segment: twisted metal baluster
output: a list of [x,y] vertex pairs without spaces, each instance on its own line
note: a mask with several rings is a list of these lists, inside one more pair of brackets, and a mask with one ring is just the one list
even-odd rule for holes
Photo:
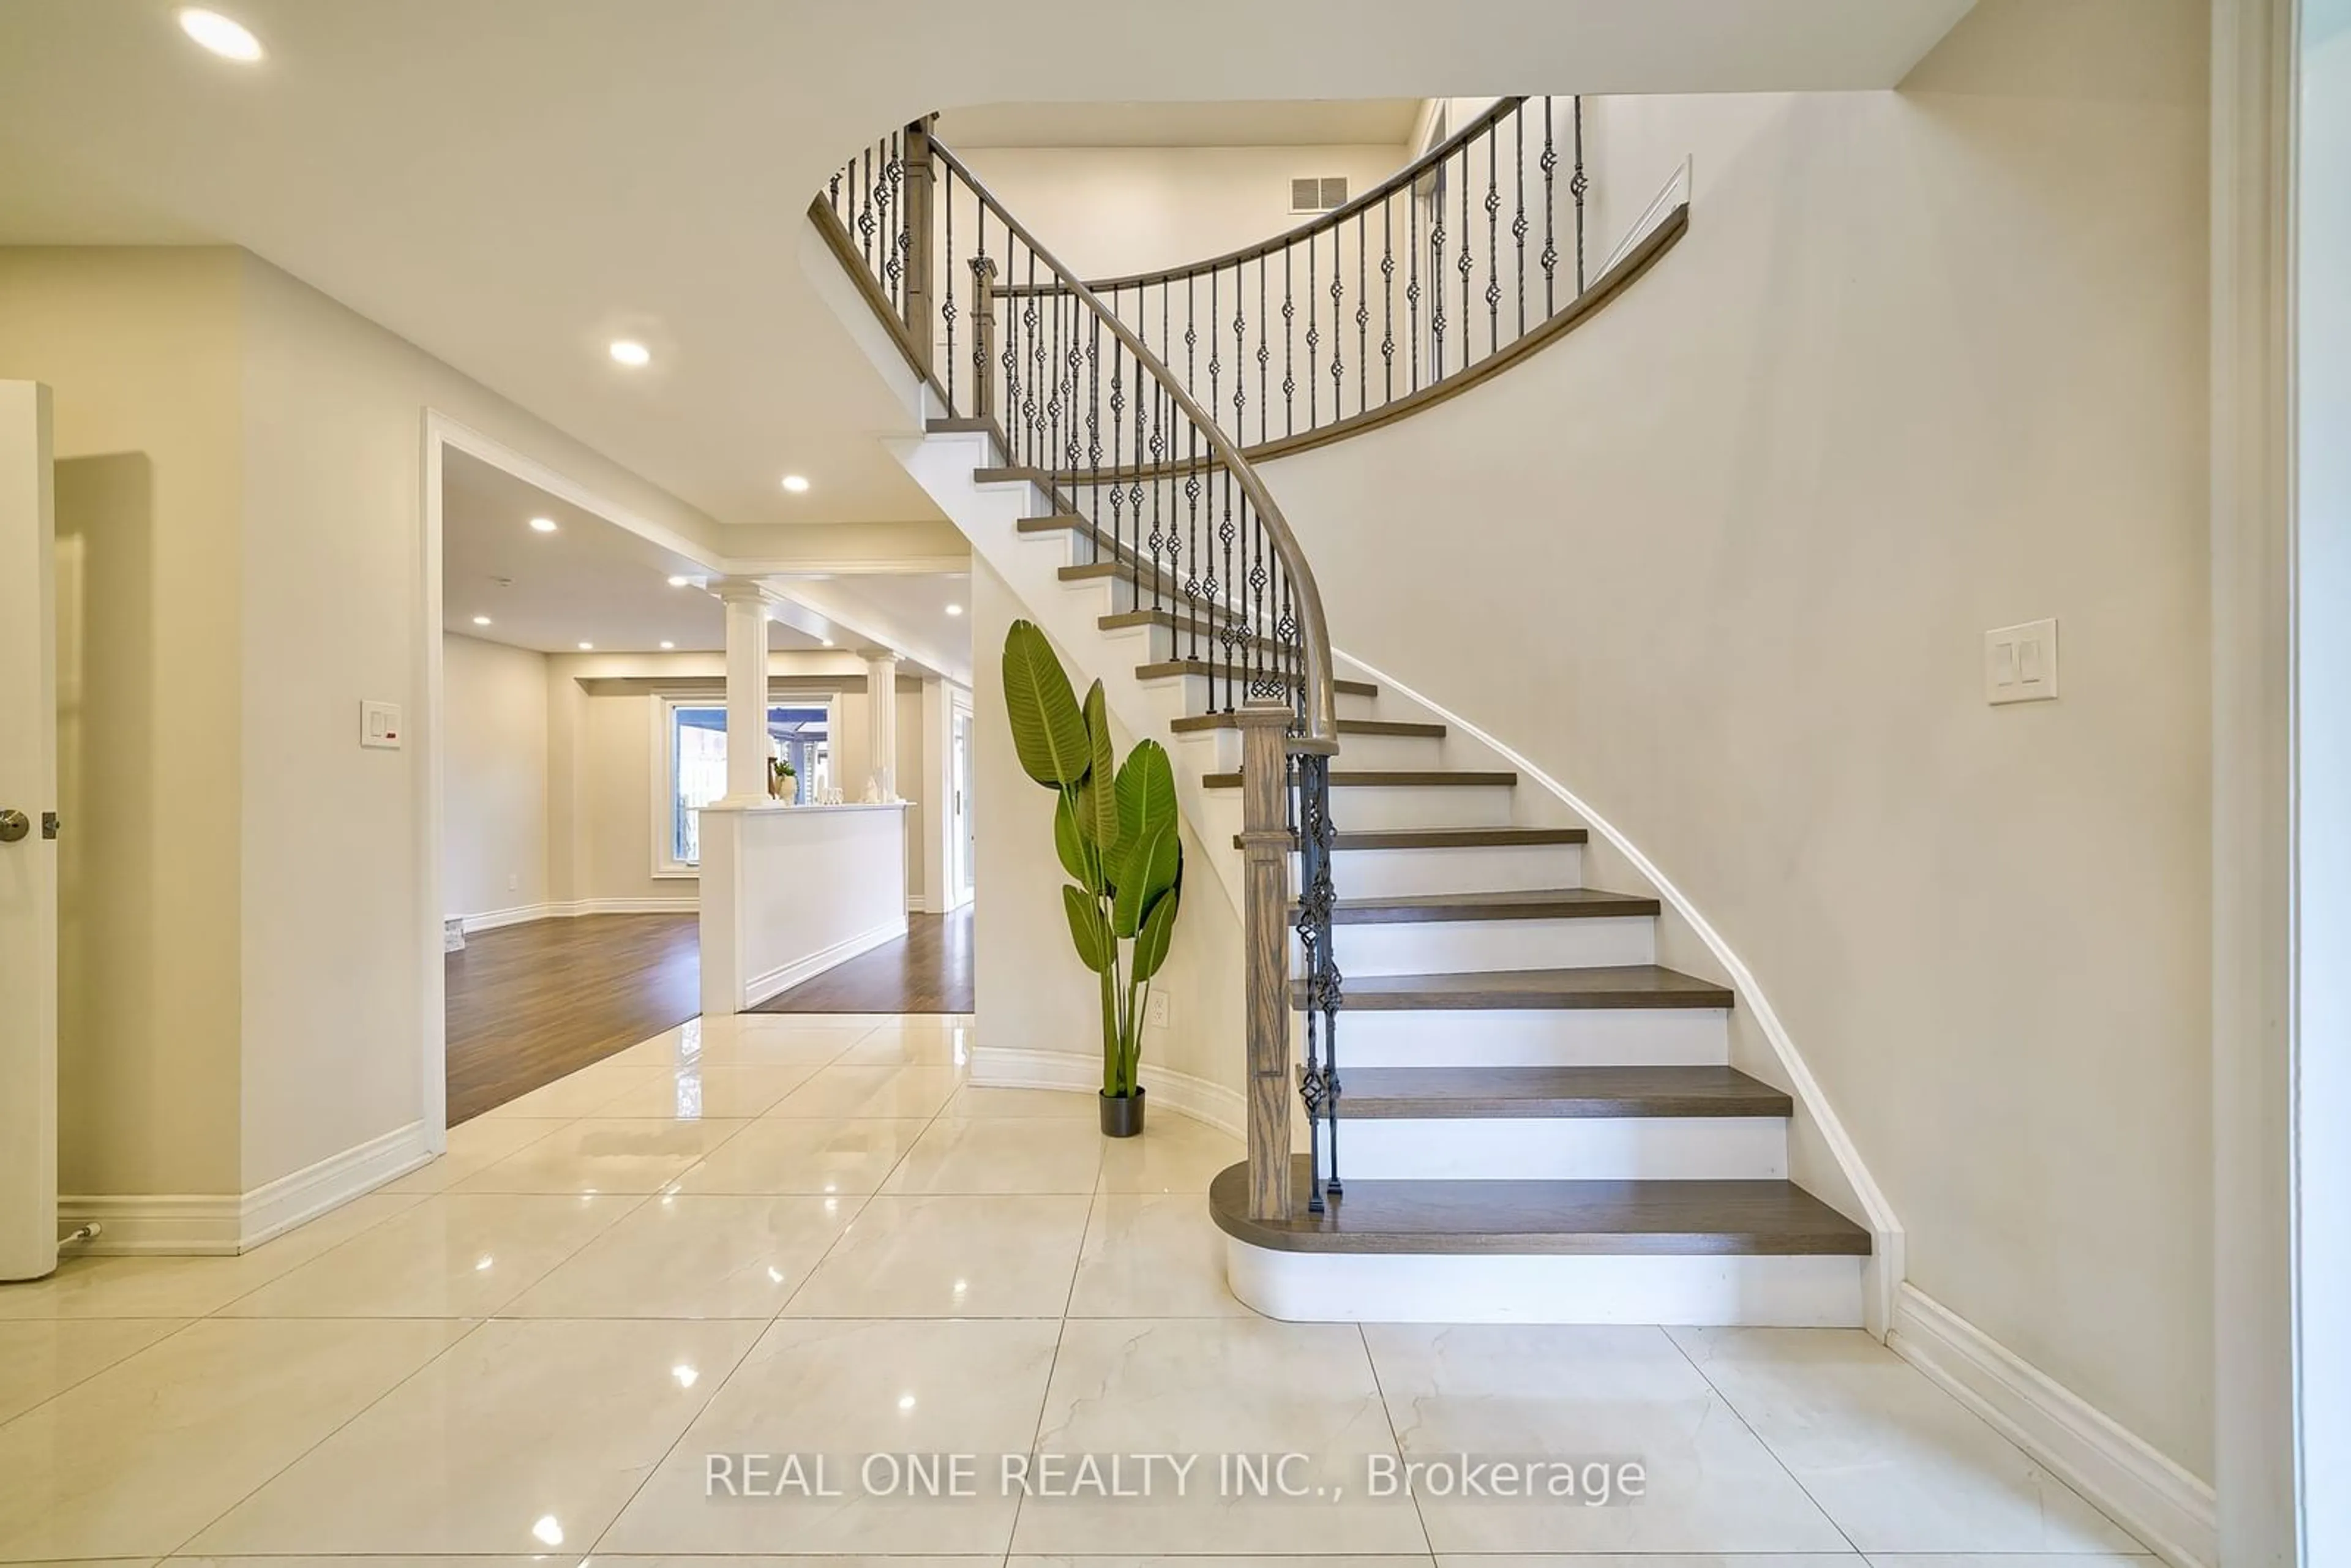
[[1547,95],[1543,99],[1544,112],[1543,147],[1539,161],[1543,182],[1544,242],[1540,259],[1544,274],[1544,314],[1546,320],[1556,309],[1554,295],[1555,277],[1560,256],[1556,246],[1554,176],[1558,162],[1552,122],[1552,99]]
[[1516,251],[1514,272],[1516,286],[1517,319],[1516,336],[1523,336],[1526,330],[1525,247],[1530,226],[1526,210],[1526,173],[1524,146],[1524,112],[1522,107],[1512,114],[1514,141],[1515,213],[1511,227]]
[[1309,324],[1305,339],[1310,404],[1309,431],[1319,425],[1317,385],[1318,367],[1316,363],[1321,338],[1319,313],[1317,307],[1317,262],[1313,235],[1310,233],[1306,240],[1309,267],[1309,284],[1305,299]]
[[1473,361],[1473,308],[1471,301],[1471,281],[1474,269],[1470,210],[1470,147],[1466,145],[1461,149],[1460,212],[1460,245],[1457,266],[1461,286],[1459,362],[1465,371]]
[[[1320,753],[1301,753],[1295,760],[1297,831],[1301,860],[1301,897],[1295,925],[1304,954],[1306,1049],[1299,1086],[1309,1124],[1311,1185],[1308,1207],[1311,1213],[1324,1213],[1328,1199],[1343,1196],[1338,1171],[1336,1127],[1340,1087],[1335,1050],[1335,1029],[1339,995],[1339,975],[1331,950],[1334,893],[1330,862],[1335,840],[1330,817],[1329,757]],[[1327,1134],[1330,1154],[1327,1182],[1322,1150]]]
[[[1358,391],[1357,412],[1361,413],[1368,405],[1367,376],[1368,372],[1368,249],[1366,226],[1367,212],[1359,212],[1356,220],[1357,257],[1356,295],[1357,302],[1354,319],[1358,329]],[[1340,413],[1334,390],[1334,415]]]
[[1574,203],[1575,229],[1576,286],[1579,296],[1586,287],[1585,264],[1585,200],[1589,186],[1584,166],[1583,118],[1581,94],[1572,99],[1573,137],[1573,165],[1569,189]]
[[1394,400],[1395,340],[1393,317],[1395,265],[1393,244],[1393,220],[1394,204],[1392,199],[1382,204],[1384,236],[1381,273],[1383,277],[1383,316],[1384,332],[1381,346],[1384,380],[1384,401]]
[[[946,270],[945,293],[940,314],[945,327],[946,353],[944,390],[950,415],[959,412],[956,396],[956,362],[955,332],[957,312],[954,279],[957,267],[954,234],[955,173],[951,164],[944,168]],[[926,358],[930,345],[922,345]]]
[[1284,380],[1281,385],[1285,398],[1285,434],[1294,434],[1294,392],[1296,383],[1292,372],[1292,350],[1295,310],[1292,296],[1291,251],[1286,246],[1282,253],[1284,263],[1284,294],[1281,310],[1285,337],[1283,355]]
[[1489,307],[1489,354],[1499,347],[1499,309],[1501,294],[1499,279],[1499,216],[1501,205],[1498,174],[1499,140],[1489,133],[1487,139],[1489,152],[1489,183],[1484,205],[1489,220],[1488,282],[1484,296]]
[[1431,351],[1431,382],[1441,380],[1445,373],[1444,339],[1446,325],[1443,272],[1446,248],[1445,207],[1445,164],[1440,161],[1434,180],[1429,230],[1429,279]]
[[1270,283],[1267,260],[1259,257],[1259,343],[1257,360],[1259,374],[1259,409],[1260,424],[1259,438],[1261,444],[1267,439],[1270,407],[1269,383],[1270,354],[1268,338],[1270,317],[1269,308]]

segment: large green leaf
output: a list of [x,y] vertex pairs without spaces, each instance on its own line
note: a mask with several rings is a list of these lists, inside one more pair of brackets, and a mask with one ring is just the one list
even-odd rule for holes
[[1115,915],[1122,935],[1134,935],[1145,910],[1174,883],[1180,869],[1180,831],[1173,772],[1166,753],[1155,741],[1144,740],[1136,746],[1117,775],[1116,792],[1121,838],[1108,866],[1113,885],[1119,890],[1120,909]]
[[1178,885],[1171,887],[1148,908],[1140,924],[1132,955],[1132,979],[1138,983],[1149,981],[1159,971],[1168,954],[1181,896],[1180,879]]
[[1091,971],[1100,974],[1108,972],[1115,947],[1095,899],[1080,887],[1065,884],[1062,893],[1072,939],[1081,960]]
[[1088,691],[1082,709],[1090,744],[1090,769],[1081,803],[1081,825],[1099,848],[1106,852],[1117,846],[1122,830],[1113,783],[1116,765],[1102,681],[1096,679]]
[[1092,760],[1092,745],[1084,716],[1060,662],[1040,629],[1024,620],[1013,622],[1008,632],[1002,660],[1008,716],[1018,755],[1024,770],[1039,784],[1058,788],[1075,786],[1086,778]]
[[1081,835],[1077,814],[1068,791],[1057,796],[1053,828],[1056,853],[1064,870],[1092,894],[1108,891],[1100,872],[1100,857],[1092,852]]

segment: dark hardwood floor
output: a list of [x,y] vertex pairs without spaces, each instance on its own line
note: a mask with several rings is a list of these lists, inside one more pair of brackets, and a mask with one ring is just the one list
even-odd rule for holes
[[699,1014],[698,918],[691,915],[634,915],[543,920],[471,936],[464,951],[446,954],[447,1119],[454,1125]]
[[752,1010],[764,1013],[967,1013],[973,1010],[972,949],[973,905],[945,915],[911,915],[905,937],[836,967],[767,1001]]

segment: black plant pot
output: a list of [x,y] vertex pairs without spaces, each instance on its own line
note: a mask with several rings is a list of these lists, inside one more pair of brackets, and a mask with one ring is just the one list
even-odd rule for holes
[[1114,1096],[1099,1092],[1100,1126],[1102,1135],[1113,1137],[1131,1137],[1142,1134],[1144,1125],[1145,1091],[1138,1086],[1131,1096]]

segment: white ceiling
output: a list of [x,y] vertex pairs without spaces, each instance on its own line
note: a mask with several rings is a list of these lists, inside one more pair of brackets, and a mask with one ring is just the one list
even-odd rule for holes
[[[927,110],[976,101],[1094,99],[1106,81],[1138,101],[1408,97],[1515,91],[1665,91],[1889,87],[1964,13],[1972,0],[1458,0],[1433,14],[1423,0],[1191,0],[1178,10],[1040,0],[899,7],[774,0],[210,0],[256,32],[269,57],[249,68],[203,55],[177,31],[167,0],[5,0],[0,16],[0,244],[238,244],[285,268],[726,524],[899,520],[934,516],[926,499],[872,438],[904,421],[803,269],[806,194],[862,142]],[[632,373],[611,363],[604,345],[625,334],[652,345],[653,364]],[[787,470],[816,481],[805,497],[779,490]]]
[[[680,652],[716,652],[725,648],[724,607],[706,587],[707,570],[468,454],[447,448],[444,454],[443,522],[444,625],[449,631],[545,653],[571,653],[587,641],[600,653],[653,653],[667,640]],[[968,600],[969,574],[935,572],[764,580],[794,602],[778,603],[769,625],[770,648],[778,651],[887,647],[907,657],[913,667],[970,681],[967,624],[944,609]],[[536,532],[528,524],[538,516],[557,522],[555,533]],[[692,579],[682,587],[669,584],[672,575]],[[484,613],[492,624],[477,627],[472,618]]]
[[1409,141],[1423,102],[1420,99],[1136,103],[1133,102],[993,104],[956,109],[942,115],[937,132],[953,147],[1189,147],[1381,145],[1401,146]]

